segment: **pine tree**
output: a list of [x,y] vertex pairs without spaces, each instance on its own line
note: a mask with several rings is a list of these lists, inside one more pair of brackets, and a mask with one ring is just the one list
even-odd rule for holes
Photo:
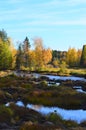
[[30,43],[28,37],[26,37],[24,41],[23,49],[24,57],[24,66],[27,67],[29,66],[29,54],[28,54],[30,47]]
[[3,28],[1,31],[0,29],[0,40],[1,38],[3,42],[7,42],[8,39],[7,34],[4,30]]
[[82,53],[80,63],[81,67],[86,67],[86,45],[83,45]]
[[17,52],[16,59],[16,69],[20,70],[21,67],[23,63],[23,59],[22,46],[20,42]]

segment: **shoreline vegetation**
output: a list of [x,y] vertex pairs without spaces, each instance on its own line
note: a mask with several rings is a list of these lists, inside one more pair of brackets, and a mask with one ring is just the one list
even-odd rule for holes
[[19,72],[33,73],[46,74],[50,75],[53,74],[51,75],[65,76],[73,76],[82,77],[86,78],[86,69],[84,68],[66,68],[64,72],[60,72],[60,68],[47,68],[49,69],[38,70],[34,70],[32,71],[27,69],[26,71],[25,69],[23,70],[24,69],[18,70],[1,70],[0,73],[0,77],[8,75],[13,73],[14,71]]
[[[0,102],[1,106],[0,107],[0,128],[6,130],[6,129],[21,130],[28,130],[26,129],[35,130],[61,130],[85,130],[86,128],[86,121],[84,121],[79,124],[77,122],[69,120],[63,120],[63,118],[59,115],[54,112],[46,116],[42,115],[34,110],[24,107],[25,108],[17,106],[16,106],[15,102],[19,100],[20,100],[24,103],[25,107],[28,103],[39,104],[50,106],[59,106],[62,108],[71,109],[69,108],[76,109],[86,109],[86,94],[77,92],[73,87],[75,85],[82,85],[83,90],[86,91],[86,83],[82,81],[79,81],[81,82],[66,80],[68,81],[60,81],[60,83],[59,87],[58,87],[54,85],[48,86],[46,82],[50,80],[47,78],[42,76],[42,77],[37,78],[29,76],[29,77],[24,75],[23,77],[14,75],[13,72],[13,70],[10,70],[6,71],[1,71],[0,74],[1,75],[0,80]],[[72,72],[76,72],[80,77],[85,77],[83,76],[85,73],[85,69],[76,70],[76,71],[72,69]],[[40,73],[45,74],[49,74],[58,75],[58,73],[53,71],[42,71],[42,72],[38,72]],[[24,72],[24,74],[28,73],[32,74],[32,72],[20,70],[18,73]],[[3,105],[9,102],[13,102],[15,103],[11,103],[10,106]],[[37,72],[39,71],[33,71],[35,72],[39,73]]]

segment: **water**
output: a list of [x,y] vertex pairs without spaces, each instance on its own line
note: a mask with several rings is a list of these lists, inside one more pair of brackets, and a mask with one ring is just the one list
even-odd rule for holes
[[82,81],[86,82],[86,79],[84,78],[72,76],[57,76],[49,75],[45,75],[35,74],[36,77],[45,76],[49,78],[51,80],[65,80],[63,81],[69,80],[78,81]]
[[86,91],[83,91],[82,86],[75,86],[72,88],[76,89],[77,92],[84,93],[86,94]]
[[[50,113],[55,112],[61,116],[62,116],[63,119],[68,120],[73,120],[77,122],[77,123],[81,123],[82,121],[86,120],[86,110],[78,109],[80,110],[68,110],[57,107],[49,107],[41,105],[39,105],[27,104],[27,108],[30,108],[36,111],[41,113],[42,114],[46,115]],[[21,101],[17,101],[16,104],[16,105],[24,107],[24,105]]]
[[86,91],[84,91],[81,89],[76,89],[77,92],[84,93],[86,94]]
[[23,76],[21,77],[26,76],[28,77],[32,76],[38,78],[42,76],[48,77],[50,80],[65,80],[63,81],[68,80],[78,81],[82,81],[86,82],[86,79],[84,78],[72,76],[58,76],[50,75],[46,75],[34,73],[31,74],[27,73],[19,72],[19,73],[15,71],[13,73],[18,76]]
[[61,84],[59,82],[55,83],[56,82],[47,82],[48,86],[53,86],[51,85],[59,86]]

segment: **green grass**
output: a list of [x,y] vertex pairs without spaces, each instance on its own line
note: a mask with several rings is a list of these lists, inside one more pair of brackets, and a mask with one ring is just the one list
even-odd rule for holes
[[81,69],[78,68],[74,69],[69,69],[70,71],[70,73],[80,74],[84,75],[82,74],[86,74],[86,69]]

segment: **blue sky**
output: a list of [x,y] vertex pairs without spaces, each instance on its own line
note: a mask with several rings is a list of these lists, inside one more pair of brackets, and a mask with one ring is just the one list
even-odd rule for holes
[[44,44],[46,47],[50,47],[51,49],[60,50],[68,50],[69,47],[73,47],[77,49],[81,49],[84,44],[86,44],[86,0],[0,0],[0,29],[2,29],[2,27],[13,40],[16,45],[17,40],[18,41],[23,41],[27,35],[29,39],[31,44],[33,43],[32,39],[35,37],[41,37],[43,40]]

